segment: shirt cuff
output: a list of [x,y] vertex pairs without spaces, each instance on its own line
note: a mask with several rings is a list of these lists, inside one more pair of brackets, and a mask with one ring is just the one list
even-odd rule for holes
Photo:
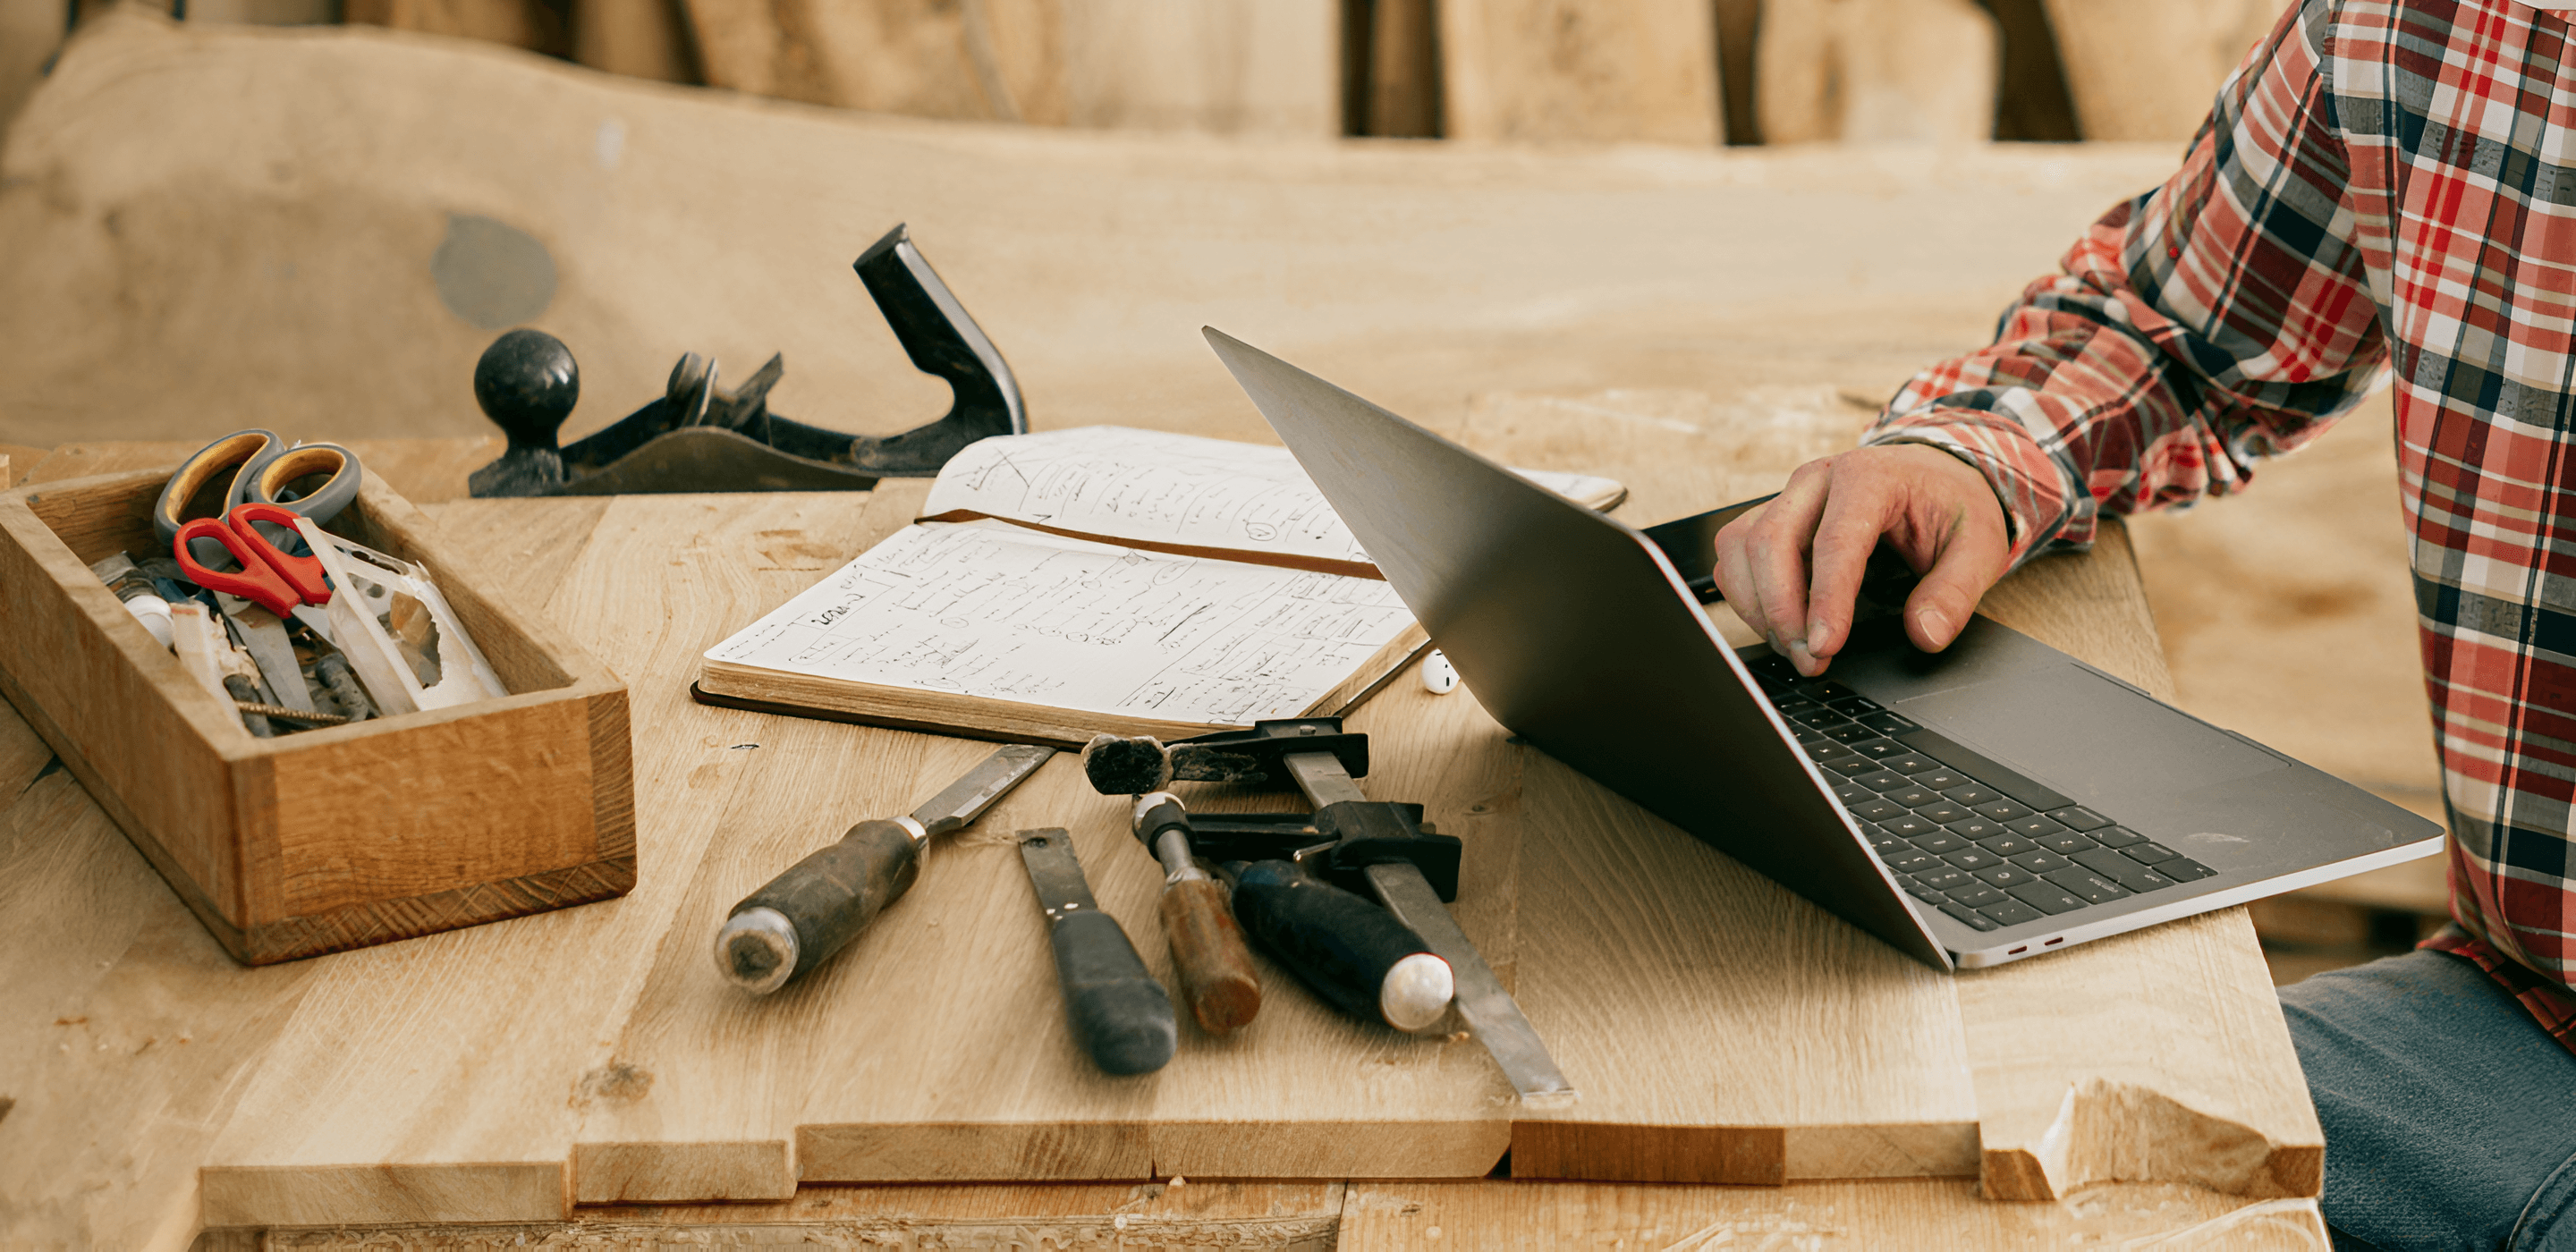
[[2010,545],[2009,568],[2015,568],[2044,549],[2087,546],[2093,538],[2089,515],[2077,519],[2077,504],[2090,502],[2089,496],[2070,490],[2067,470],[2035,441],[2020,421],[2006,415],[1975,409],[1937,408],[1884,418],[1861,438],[1862,447],[1913,443],[1939,448],[1965,461],[1985,477],[2003,511]]

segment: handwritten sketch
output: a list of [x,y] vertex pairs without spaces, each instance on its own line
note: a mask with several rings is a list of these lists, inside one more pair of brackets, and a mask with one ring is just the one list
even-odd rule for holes
[[705,654],[708,659],[831,679],[1221,725],[1299,715],[1411,623],[1410,613],[1383,582],[1249,564],[1165,555],[1043,534],[995,521],[914,524]]
[[[959,509],[1097,536],[1366,563],[1366,553],[1289,451],[1283,448],[1122,427],[1090,427],[984,439],[961,450],[943,469],[928,496],[923,512],[934,517]],[[1565,473],[1516,471],[1554,490],[1575,495],[1603,481]]]

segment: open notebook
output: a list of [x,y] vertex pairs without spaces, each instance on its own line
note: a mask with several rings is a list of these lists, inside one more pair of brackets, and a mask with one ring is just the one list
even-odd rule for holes
[[[694,695],[705,702],[977,737],[1078,746],[1102,731],[1177,737],[1282,717],[1337,714],[1358,703],[1425,645],[1423,632],[1286,449],[1111,426],[985,439],[959,452],[937,476],[919,520],[705,654]],[[1625,488],[1605,478],[1521,470],[1530,478],[1596,509],[1615,505]]]

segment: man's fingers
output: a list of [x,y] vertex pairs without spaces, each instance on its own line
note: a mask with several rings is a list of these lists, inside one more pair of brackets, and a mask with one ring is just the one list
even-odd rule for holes
[[1828,459],[1802,465],[1778,497],[1765,506],[1761,519],[1747,531],[1744,557],[1762,614],[1761,628],[1775,650],[1788,657],[1802,674],[1819,674],[1824,666],[1812,654],[1807,642],[1808,567],[1807,550],[1830,493],[1832,461]]
[[2000,527],[1956,525],[1942,545],[1935,563],[1922,577],[1904,606],[1905,627],[1915,646],[1928,652],[1945,648],[1964,627],[1985,591],[2003,574],[2010,553]]
[[1717,564],[1714,572],[1726,603],[1746,626],[1768,638],[1768,629],[1758,590],[1754,584],[1746,557],[1743,533],[1732,526],[1720,532],[1717,542]]
[[1808,649],[1820,658],[1832,658],[1847,639],[1856,600],[1869,560],[1889,524],[1891,497],[1883,487],[1856,474],[1836,488],[1827,501],[1813,539],[1805,632]]

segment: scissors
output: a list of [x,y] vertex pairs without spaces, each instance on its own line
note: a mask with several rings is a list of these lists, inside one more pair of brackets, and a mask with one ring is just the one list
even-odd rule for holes
[[[173,554],[187,579],[216,594],[217,602],[238,629],[247,650],[281,705],[304,712],[316,711],[284,623],[290,617],[336,648],[336,639],[321,608],[333,595],[319,559],[311,555],[294,556],[279,548],[260,528],[263,524],[292,527],[298,515],[288,506],[271,503],[245,503],[232,508],[222,519],[202,518],[183,523],[173,537]],[[241,568],[229,572],[210,568],[198,558],[210,548],[218,548]]]
[[[344,447],[327,443],[288,445],[272,431],[248,428],[218,438],[187,458],[167,483],[152,509],[155,530],[162,543],[173,543],[183,524],[182,514],[194,497],[224,474],[232,474],[217,514],[226,516],[243,503],[277,504],[320,523],[330,521],[356,497],[363,474],[357,457]],[[318,475],[325,477],[314,489],[298,494],[293,485]],[[208,562],[221,559],[214,547],[205,546],[201,557]]]

